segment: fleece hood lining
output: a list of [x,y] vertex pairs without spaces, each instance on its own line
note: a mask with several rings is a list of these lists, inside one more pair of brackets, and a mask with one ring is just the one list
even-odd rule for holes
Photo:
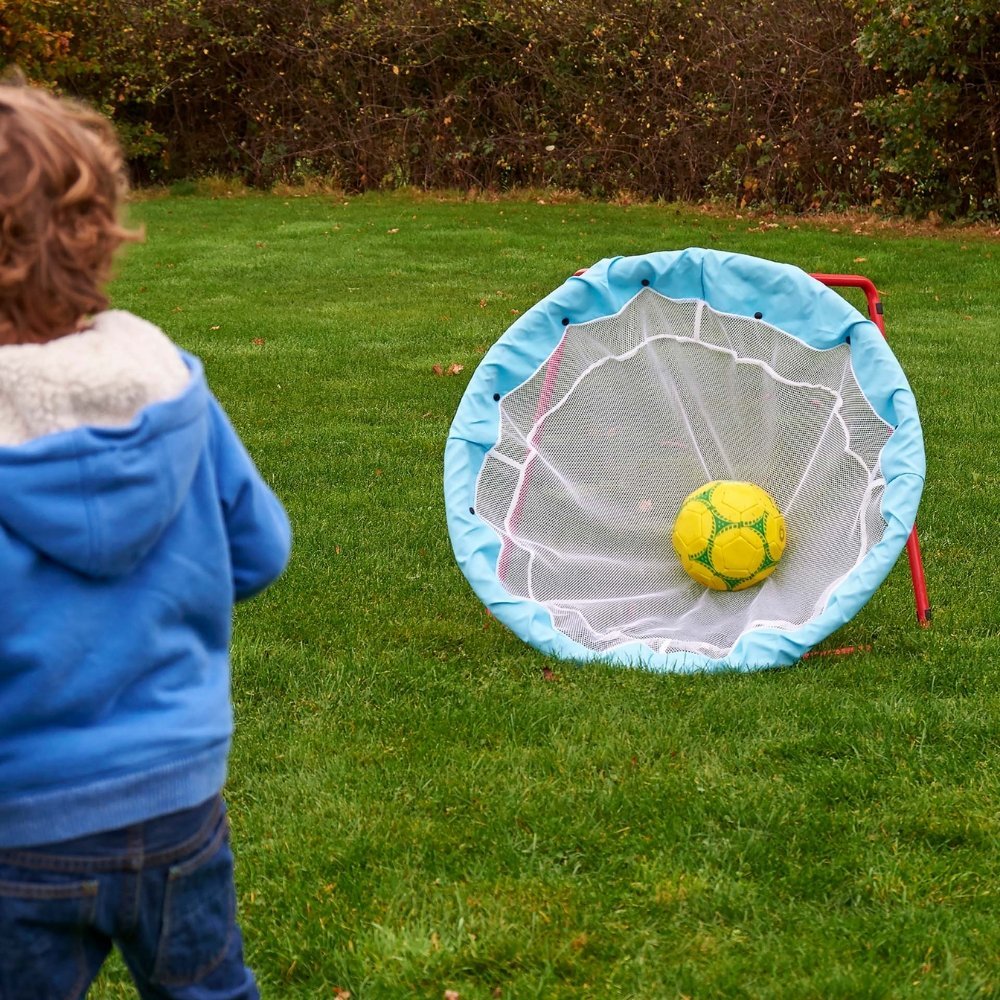
[[0,446],[14,447],[47,435],[86,426],[114,428],[128,426],[140,411],[148,405],[173,398],[183,391],[192,377],[175,345],[154,325],[125,311],[108,311],[97,315],[89,329],[44,343],[0,346]]

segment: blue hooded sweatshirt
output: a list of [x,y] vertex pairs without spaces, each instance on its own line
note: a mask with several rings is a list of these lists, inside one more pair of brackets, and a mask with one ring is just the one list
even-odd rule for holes
[[126,427],[81,426],[0,449],[0,847],[27,847],[117,828],[199,804],[222,788],[232,728],[229,653],[233,602],[256,594],[282,572],[290,551],[290,527],[282,506],[260,476],[208,386],[197,358],[182,354],[191,378],[180,394],[142,408]]

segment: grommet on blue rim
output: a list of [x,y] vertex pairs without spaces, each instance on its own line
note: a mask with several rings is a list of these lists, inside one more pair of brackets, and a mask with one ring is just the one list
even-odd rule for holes
[[494,401],[498,401],[502,398],[501,397],[500,393],[494,393],[493,395],[493,399]]
[[563,326],[568,326],[570,322],[569,318],[568,317],[564,317],[561,322]]
[[643,287],[647,287],[651,284],[650,283],[649,279],[642,279],[641,283]]
[[759,320],[762,319],[763,314],[759,311],[758,311],[754,313],[754,318]]

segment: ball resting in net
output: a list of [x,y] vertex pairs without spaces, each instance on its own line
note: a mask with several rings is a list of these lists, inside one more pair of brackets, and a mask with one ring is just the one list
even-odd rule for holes
[[[460,565],[490,609],[527,641],[560,657],[605,659],[663,669],[750,668],[791,662],[855,613],[882,581],[907,540],[923,482],[923,450],[916,410],[904,376],[877,329],[839,296],[796,268],[744,256],[693,250],[606,261],[571,280],[524,315],[489,353],[474,376],[454,421],[446,453],[446,495],[451,535]],[[774,498],[792,540],[775,570],[756,586],[736,591],[706,589],[685,572],[670,542],[674,522],[685,497],[715,479],[755,482]]]

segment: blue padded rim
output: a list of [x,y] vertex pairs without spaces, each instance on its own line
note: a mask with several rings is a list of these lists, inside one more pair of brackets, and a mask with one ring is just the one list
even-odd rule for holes
[[[581,275],[572,277],[522,315],[488,351],[469,382],[451,427],[445,449],[444,486],[448,528],[457,561],[477,595],[495,616],[527,643],[552,656],[578,661],[597,660],[670,672],[729,669],[747,670],[793,663],[818,642],[852,618],[882,583],[902,551],[914,523],[925,477],[923,440],[915,400],[903,372],[877,327],[837,293],[797,267],[739,254],[694,248],[602,260]],[[618,313],[645,286],[673,299],[702,299],[717,311],[748,316],[760,312],[765,321],[821,350],[850,340],[855,378],[875,411],[895,429],[880,456],[886,484],[881,506],[887,527],[883,537],[831,595],[823,612],[795,630],[757,629],[743,636],[724,659],[713,659],[687,651],[660,654],[639,641],[599,653],[582,646],[555,629],[549,612],[537,602],[509,594],[496,577],[501,542],[494,530],[474,513],[477,478],[488,451],[497,442],[500,399],[533,375],[557,346],[565,331],[564,319],[576,324]]]

